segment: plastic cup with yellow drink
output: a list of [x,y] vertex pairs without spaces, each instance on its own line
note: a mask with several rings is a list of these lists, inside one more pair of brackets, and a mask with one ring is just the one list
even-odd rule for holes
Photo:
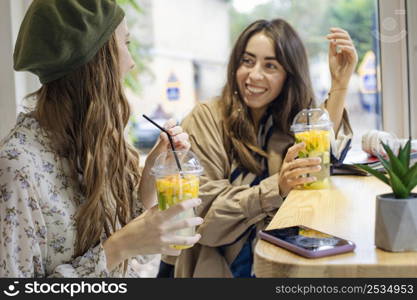
[[305,142],[305,149],[299,152],[298,157],[301,158],[321,157],[321,170],[312,174],[307,174],[307,176],[313,176],[317,178],[317,181],[305,184],[300,188],[309,189],[324,189],[329,187],[330,167],[330,133],[332,126],[328,113],[322,109],[318,108],[312,108],[308,109],[304,109],[295,116],[291,129],[294,134],[296,143]]
[[[168,151],[162,153],[157,157],[151,170],[151,174],[155,177],[156,188],[159,210],[163,211],[176,204],[188,199],[198,198],[199,190],[199,178],[203,170],[201,165],[195,154],[190,151]],[[195,213],[193,208],[179,214],[173,218],[172,222],[177,222],[180,220],[195,217]],[[187,227],[176,232],[177,235],[184,236],[195,236],[195,227]],[[173,248],[182,250],[193,246],[176,245],[172,245]],[[175,153],[182,169],[178,170],[178,165],[174,153]]]

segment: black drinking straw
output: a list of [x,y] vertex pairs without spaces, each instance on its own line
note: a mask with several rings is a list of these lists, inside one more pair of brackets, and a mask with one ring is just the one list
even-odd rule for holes
[[310,125],[310,112],[312,105],[313,99],[311,98],[308,106],[307,119],[307,125]]
[[[311,98],[308,106],[307,117],[307,125],[309,126],[310,124],[310,113],[312,105],[313,99],[314,98]],[[310,173],[307,173],[307,177],[310,177]],[[310,129],[308,126],[308,130],[310,130]]]
[[182,173],[182,169],[179,160],[175,151],[175,149],[171,136],[167,131],[167,130],[162,127],[156,123],[151,119],[145,115],[143,114],[142,116],[147,120],[150,122],[162,131],[167,134],[172,150],[176,161],[177,166],[180,172],[181,175]]

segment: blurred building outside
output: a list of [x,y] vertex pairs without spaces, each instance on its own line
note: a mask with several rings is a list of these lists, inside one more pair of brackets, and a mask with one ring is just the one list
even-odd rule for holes
[[[294,2],[287,0],[266,1],[262,0],[248,2],[219,0],[136,0],[144,12],[138,16],[133,12],[126,11],[131,18],[137,18],[135,26],[130,27],[130,31],[141,43],[146,59],[146,71],[139,75],[141,92],[137,94],[128,90],[127,94],[133,110],[131,136],[135,144],[143,154],[147,152],[154,143],[159,134],[158,129],[141,117],[144,113],[162,125],[169,118],[173,118],[179,122],[189,113],[198,102],[208,100],[219,95],[225,82],[227,64],[232,44],[240,32],[253,20],[261,18],[269,19],[279,17],[286,19],[294,26],[305,43],[309,57],[312,82],[318,104],[325,100],[331,84],[331,79],[328,64],[327,42],[324,37],[328,32],[330,25],[347,28],[351,13],[356,14],[368,23],[357,26],[370,32],[378,27],[374,21],[368,21],[376,16],[375,0],[355,0],[356,5],[366,6],[366,11],[356,9],[348,0],[322,1],[313,0],[314,8],[305,0]],[[374,53],[373,60],[369,53],[359,60],[357,72],[352,77],[349,87],[346,105],[354,132],[353,147],[360,148],[361,136],[370,129],[380,129],[381,125],[379,89],[374,93],[369,93],[363,87],[378,86],[376,71],[378,63],[378,48],[374,36],[359,36],[352,27],[350,35],[360,40],[361,45],[355,40],[359,53],[364,53],[364,47],[370,53]],[[323,17],[324,21],[305,14],[305,10],[311,10]],[[308,18],[296,22],[302,14]],[[366,75],[362,70],[366,68]]]
[[178,1],[156,0],[141,0],[137,2],[144,11],[139,17],[138,24],[129,30],[141,42],[149,59],[147,63],[147,71],[139,75],[141,90],[139,95],[128,91],[127,95],[132,108],[133,115],[132,120],[134,133],[130,136],[136,136],[135,143],[146,153],[153,144],[155,139],[159,134],[156,128],[142,117],[144,113],[161,124],[169,118],[173,118],[179,122],[191,111],[197,102],[207,100],[219,94],[225,81],[226,69],[230,46],[229,27],[229,2],[221,0],[184,0]]

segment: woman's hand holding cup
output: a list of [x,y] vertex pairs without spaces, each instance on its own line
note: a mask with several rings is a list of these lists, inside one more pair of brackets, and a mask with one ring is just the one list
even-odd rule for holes
[[305,176],[308,174],[318,172],[321,170],[321,160],[319,157],[307,158],[297,158],[299,151],[305,149],[305,143],[298,143],[289,148],[285,157],[283,161],[279,175],[279,181],[278,183],[281,197],[286,197],[290,191],[300,185],[313,182],[317,180],[317,178],[313,176]]
[[176,245],[193,246],[201,237],[199,233],[192,236],[180,236],[175,234],[177,230],[197,226],[203,223],[203,219],[199,217],[195,217],[174,221],[174,218],[178,215],[201,204],[201,199],[196,198],[185,200],[163,211],[158,210],[156,205],[141,215],[134,219],[110,237],[103,245],[106,253],[108,270],[110,270],[126,259],[139,255],[154,254],[158,253],[175,256],[179,255],[181,251],[173,248],[172,245]]

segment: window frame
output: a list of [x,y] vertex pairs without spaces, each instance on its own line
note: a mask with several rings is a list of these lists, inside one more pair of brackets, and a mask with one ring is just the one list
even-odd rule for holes
[[410,111],[410,121],[411,135],[415,140],[417,137],[417,1],[413,0],[407,0],[407,15],[408,37],[408,57],[409,61],[408,65],[409,79],[408,83],[409,85],[409,99],[410,103],[409,107]]
[[[407,27],[412,29],[407,24],[407,14],[409,23],[412,15],[416,16],[415,9],[414,13],[407,10],[411,8],[409,0],[378,0],[378,11],[379,27],[378,38],[380,43],[381,71],[380,76],[382,103],[382,116],[383,130],[396,134],[400,138],[408,138],[412,132],[411,127],[411,115],[415,114],[416,108],[415,86],[409,85],[409,81],[411,77],[415,79],[416,73],[409,63],[408,50],[408,41],[410,34],[407,35]],[[392,18],[397,26],[392,30],[388,30],[382,25],[388,18]],[[384,36],[402,36],[402,32],[406,33],[405,38],[400,38],[395,41],[385,40]],[[414,100],[411,103],[409,95],[413,95]],[[416,134],[415,125],[414,125],[414,138]],[[417,7],[414,3],[413,8]],[[414,67],[416,62],[414,60]]]

